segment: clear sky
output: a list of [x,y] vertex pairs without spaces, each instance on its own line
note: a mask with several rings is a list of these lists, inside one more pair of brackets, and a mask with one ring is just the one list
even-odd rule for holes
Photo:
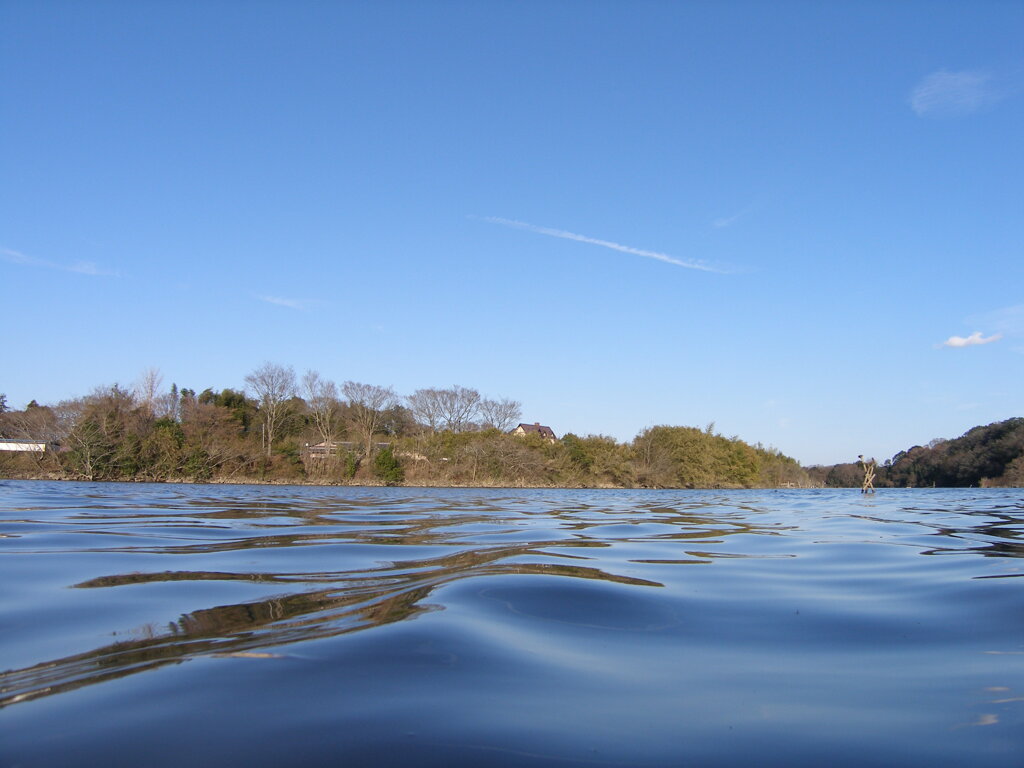
[[0,389],[14,407],[84,395],[98,385],[131,384],[149,367],[183,388],[241,388],[246,374],[267,360],[330,377],[394,386],[398,392],[457,384],[522,401],[524,421],[548,423],[557,433],[608,434],[625,441],[654,424],[704,426],[777,448],[807,464],[889,457],[898,450],[1024,413],[1024,10],[1022,2],[253,2],[62,2],[2,0],[0,7],[0,278],[4,323],[0,332]]

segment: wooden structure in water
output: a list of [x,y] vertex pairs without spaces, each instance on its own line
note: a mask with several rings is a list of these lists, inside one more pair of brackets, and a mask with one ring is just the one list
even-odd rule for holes
[[858,455],[858,464],[864,471],[864,478],[861,490],[862,493],[874,493],[875,489],[873,483],[877,466],[877,461],[873,458],[866,461],[862,455]]

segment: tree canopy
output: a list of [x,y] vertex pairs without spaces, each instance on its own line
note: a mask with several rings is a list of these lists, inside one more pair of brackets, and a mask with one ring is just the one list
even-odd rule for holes
[[300,482],[471,485],[624,487],[771,487],[807,485],[811,481],[796,461],[773,450],[692,427],[662,425],[647,429],[626,444],[607,436],[568,434],[554,442],[539,435],[514,436],[508,430],[522,419],[522,404],[510,398],[491,398],[470,387],[425,388],[403,399],[391,387],[350,381],[339,385],[310,370],[299,381],[291,368],[267,362],[244,377],[246,389],[194,389],[171,384],[167,392],[160,391],[162,376],[155,368],[146,372],[136,387],[105,386],[84,397],[0,414],[0,436],[46,440],[54,450],[25,456],[0,455],[0,475],[108,480],[252,480]]
[[[933,440],[926,445],[916,445],[900,452],[879,466],[875,485],[879,487],[941,487],[1024,486],[1024,418],[1016,417],[1006,420],[972,428],[958,438]],[[809,468],[811,476],[829,487],[852,487],[861,485],[863,473],[854,462],[826,467]]]

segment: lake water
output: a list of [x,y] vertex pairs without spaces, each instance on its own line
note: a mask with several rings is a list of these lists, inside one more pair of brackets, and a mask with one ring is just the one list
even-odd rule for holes
[[744,491],[612,491],[139,485],[0,481],[0,669],[0,766],[34,766],[999,766],[1024,765],[1024,581],[1024,492],[1017,490],[884,490],[867,497],[854,490]]

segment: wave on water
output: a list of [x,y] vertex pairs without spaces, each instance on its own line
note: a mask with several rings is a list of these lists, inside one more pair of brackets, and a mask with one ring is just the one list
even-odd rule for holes
[[[850,491],[607,491],[178,486],[4,482],[0,499],[0,576],[10,597],[4,600],[0,704],[17,727],[3,738],[15,759],[82,764],[110,759],[114,746],[98,737],[126,718],[139,723],[118,759],[171,764],[153,757],[177,731],[208,731],[209,744],[191,757],[204,763],[233,754],[264,766],[284,758],[279,742],[305,745],[307,764],[370,760],[375,764],[623,764],[810,764],[831,754],[830,764],[910,764],[899,756],[927,757],[934,765],[993,764],[1024,748],[1024,628],[1017,577],[1024,575],[1024,498],[1015,490],[884,490],[869,499]],[[66,737],[51,743],[39,736],[57,724]]]

